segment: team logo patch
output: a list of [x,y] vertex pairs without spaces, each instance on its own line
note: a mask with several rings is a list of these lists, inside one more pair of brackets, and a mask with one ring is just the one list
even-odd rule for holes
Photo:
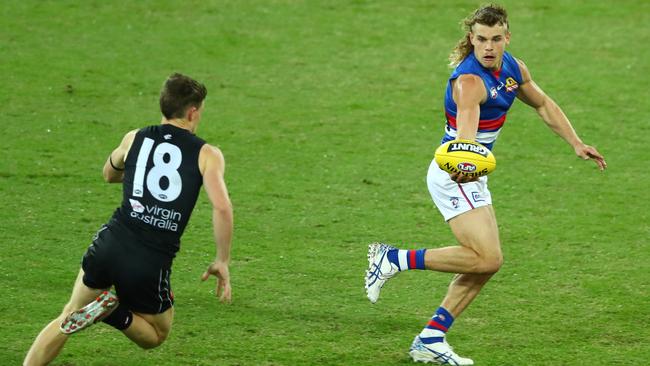
[[506,91],[509,92],[510,92],[518,88],[518,84],[512,77],[508,77],[506,80]]
[[473,191],[475,192],[471,192],[472,198],[474,202],[483,202],[486,200],[482,197],[484,196],[479,192]]
[[451,204],[455,210],[459,208],[459,198],[457,197],[451,197],[450,200]]
[[496,99],[498,95],[497,89],[494,87],[493,86],[490,90],[490,94],[492,99]]
[[142,213],[145,211],[145,207],[137,200],[131,199],[128,200],[130,201],[133,211],[138,213]]

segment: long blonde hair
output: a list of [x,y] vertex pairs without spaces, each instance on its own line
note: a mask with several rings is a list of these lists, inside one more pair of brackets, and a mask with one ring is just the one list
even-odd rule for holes
[[450,67],[457,67],[473,50],[470,40],[470,32],[472,31],[472,27],[477,23],[491,27],[497,24],[504,25],[507,29],[509,28],[506,9],[501,6],[496,4],[488,4],[477,9],[471,14],[463,20],[461,22],[462,28],[466,33],[464,37],[460,39],[455,47],[449,55]]

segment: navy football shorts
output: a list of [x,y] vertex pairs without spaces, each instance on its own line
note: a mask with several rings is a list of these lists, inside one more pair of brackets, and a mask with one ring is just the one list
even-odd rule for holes
[[83,281],[86,286],[96,289],[104,289],[114,286],[120,303],[132,311],[140,313],[153,314],[161,313],[173,306],[174,300],[170,282],[172,259],[167,255],[144,245],[130,232],[122,228],[112,219],[109,224],[102,227],[97,233],[82,259],[82,268],[84,272]]

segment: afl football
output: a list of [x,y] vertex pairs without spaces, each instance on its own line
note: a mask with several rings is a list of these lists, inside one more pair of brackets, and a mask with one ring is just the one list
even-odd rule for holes
[[483,145],[477,142],[469,140],[453,140],[445,143],[437,148],[434,159],[440,168],[449,173],[462,173],[467,176],[472,177],[478,177],[486,175],[495,170],[496,166],[496,161],[494,156],[490,150]]

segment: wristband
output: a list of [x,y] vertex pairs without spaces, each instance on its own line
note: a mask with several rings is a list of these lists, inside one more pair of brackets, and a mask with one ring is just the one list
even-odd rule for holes
[[114,170],[121,171],[125,170],[123,169],[125,168],[119,168],[114,165],[112,161],[112,155],[109,155],[109,162],[111,166]]

